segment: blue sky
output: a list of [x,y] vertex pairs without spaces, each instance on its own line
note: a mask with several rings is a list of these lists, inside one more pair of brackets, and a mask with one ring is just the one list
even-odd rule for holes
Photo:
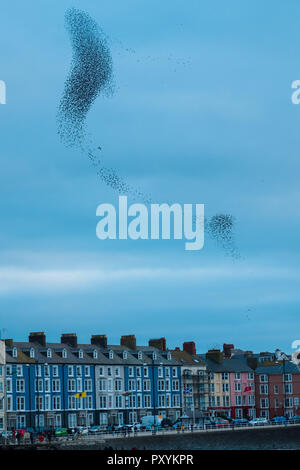
[[[1,325],[7,337],[24,340],[29,332],[43,330],[51,341],[56,341],[62,332],[77,332],[81,342],[89,341],[90,335],[106,333],[112,343],[118,342],[121,335],[135,333],[140,344],[152,337],[166,336],[170,348],[194,339],[200,352],[230,342],[241,348],[260,350],[282,348],[289,352],[291,342],[299,337],[298,311],[300,298],[299,211],[300,196],[299,183],[300,108],[291,102],[291,82],[300,78],[300,62],[298,43],[300,6],[297,1],[233,1],[125,0],[39,2],[19,1],[2,5],[0,36],[0,78],[7,84],[7,105],[0,105],[1,141],[0,206],[1,213],[0,250],[0,299]],[[56,113],[71,60],[71,50],[64,24],[64,13],[69,6],[85,10],[96,20],[108,36],[113,60],[116,93],[110,98],[99,97],[88,115],[87,128],[93,142],[102,147],[101,156],[105,165],[116,169],[125,180],[151,194],[155,202],[204,203],[207,216],[222,212],[234,214],[236,220],[235,235],[240,254],[240,259],[233,259],[207,238],[202,252],[186,252],[183,241],[101,241],[95,236],[97,204],[105,202],[117,205],[118,194],[101,182],[85,155],[63,146],[57,136]]]

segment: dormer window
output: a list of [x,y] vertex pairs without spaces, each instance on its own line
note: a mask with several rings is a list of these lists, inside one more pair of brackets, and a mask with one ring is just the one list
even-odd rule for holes
[[168,360],[172,360],[172,356],[170,352],[168,352],[167,357]]
[[97,350],[94,350],[93,353],[93,358],[96,359],[98,358],[98,354]]
[[156,360],[157,359],[157,355],[156,352],[153,352],[152,355],[153,360]]
[[111,349],[109,352],[109,359],[113,359],[114,355],[113,351]]
[[47,357],[50,358],[52,357],[52,352],[50,348],[48,348],[47,351]]
[[12,356],[15,358],[17,358],[17,349],[15,346],[12,351]]
[[67,358],[67,353],[66,349],[63,349],[62,353],[62,357],[65,358]]
[[142,360],[142,353],[140,350],[138,353],[138,359],[141,360]]
[[34,358],[35,357],[35,353],[34,348],[31,348],[30,351],[30,358]]
[[128,357],[127,351],[123,351],[123,359],[127,359]]
[[83,358],[83,351],[81,350],[79,350],[79,358]]

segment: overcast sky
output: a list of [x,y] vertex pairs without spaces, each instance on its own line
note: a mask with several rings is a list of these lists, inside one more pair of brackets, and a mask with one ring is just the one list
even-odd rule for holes
[[[0,203],[1,218],[0,245],[0,303],[2,336],[24,341],[30,331],[45,331],[49,340],[57,341],[61,333],[77,332],[80,342],[88,342],[91,334],[107,334],[110,343],[117,343],[122,334],[136,334],[138,343],[143,344],[151,337],[165,336],[169,347],[181,345],[183,341],[195,340],[199,353],[228,341],[238,347],[257,350],[274,350],[278,347],[290,352],[292,340],[299,339],[300,264],[299,237],[300,106],[291,103],[291,81],[300,79],[299,28],[300,4],[296,1],[248,1],[156,0],[48,1],[4,2],[1,8],[0,49],[0,77],[7,85],[7,105],[0,105],[1,141]],[[97,21],[109,38],[114,70],[115,90],[113,97],[99,97],[88,115],[87,126],[91,141],[102,147],[100,155],[105,165],[113,168],[130,184],[151,195],[155,202],[204,203],[207,217],[221,212],[231,214],[236,218],[235,236],[240,258],[233,258],[207,237],[202,251],[184,251],[184,240],[128,241],[121,240],[103,241],[96,238],[96,207],[103,202],[118,205],[118,195],[98,178],[87,157],[74,149],[66,149],[57,137],[56,112],[70,64],[72,51],[64,25],[64,13],[69,6],[85,10]]]

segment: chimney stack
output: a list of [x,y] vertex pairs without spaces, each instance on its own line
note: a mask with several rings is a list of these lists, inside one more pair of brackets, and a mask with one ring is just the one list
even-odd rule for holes
[[231,356],[231,352],[234,348],[234,345],[232,344],[223,344],[223,349],[224,357],[226,358],[230,358]]
[[130,349],[136,350],[136,339],[135,335],[123,335],[122,337],[121,335],[120,345],[125,346]]
[[206,358],[209,359],[210,359],[220,364],[223,362],[223,354],[220,350],[216,349],[211,349],[213,350],[209,350],[206,354]]
[[61,337],[61,343],[66,344],[72,347],[76,348],[77,346],[77,337],[76,333],[71,333],[67,334],[62,334]]
[[4,339],[5,345],[8,347],[13,347],[13,339]]
[[107,348],[107,336],[105,335],[92,335],[91,338],[91,344],[94,345],[99,346],[105,348]]
[[162,338],[156,339],[150,339],[148,344],[150,345],[148,346],[154,347],[162,351],[166,352],[166,340],[163,336]]
[[195,342],[191,341],[189,342],[184,342],[183,345],[183,350],[191,355],[196,355],[196,349]]
[[44,332],[31,332],[29,335],[29,342],[36,343],[40,344],[40,345],[45,347],[46,345],[46,336]]

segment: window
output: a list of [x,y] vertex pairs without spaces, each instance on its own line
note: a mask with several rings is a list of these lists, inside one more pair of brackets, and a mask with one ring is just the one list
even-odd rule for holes
[[127,351],[123,351],[123,359],[127,359],[128,357]]
[[278,394],[279,393],[279,389],[278,385],[274,385],[274,394]]
[[172,368],[172,375],[173,377],[177,377],[177,368],[173,367],[175,368]]
[[110,367],[107,367],[107,374],[108,376],[112,376],[112,367],[108,366]]
[[98,390],[101,391],[106,391],[106,381],[105,379],[101,379],[99,380],[98,381]]
[[68,366],[68,375],[69,377],[74,375],[74,373],[73,366]]
[[50,392],[50,380],[51,379],[47,378],[45,380],[45,392]]
[[75,396],[72,396],[72,395],[68,397],[68,409],[76,409],[76,400]]
[[98,354],[97,350],[94,350],[93,353],[93,358],[96,359],[98,358]]
[[75,379],[68,379],[68,392],[75,392],[76,390],[76,386]]
[[99,369],[99,375],[102,376],[104,375],[104,368],[100,366]]
[[22,365],[17,365],[17,376],[22,376],[23,374],[23,369]]
[[80,348],[78,355],[79,358],[83,358],[83,352]]
[[67,358],[67,350],[65,349],[63,349],[62,353],[62,357],[65,358]]
[[113,351],[111,349],[109,352],[109,359],[113,359],[114,355]]
[[242,404],[242,402],[241,395],[236,395],[235,398],[235,405],[237,406],[241,406]]
[[222,380],[228,380],[228,374],[229,373],[226,372],[222,373]]
[[152,359],[155,360],[157,359],[157,355],[156,352],[153,352],[152,355]]
[[85,366],[84,369],[85,376],[90,376],[90,366]]
[[269,402],[268,398],[261,398],[260,401],[260,408],[268,408],[269,406]]
[[81,366],[76,366],[76,373],[78,377],[79,375],[79,378],[82,374],[82,370]]
[[24,411],[25,409],[25,398],[21,396],[18,396],[17,399],[17,410],[20,411]]
[[45,395],[45,410],[50,410],[51,408],[51,406],[50,395]]
[[143,356],[141,351],[139,351],[138,354],[138,359],[141,360],[142,360]]
[[162,367],[159,367],[158,370],[158,377],[163,377],[163,371]]
[[24,379],[17,379],[16,382],[16,391],[20,393],[24,393],[25,392]]
[[235,392],[240,392],[241,390],[241,383],[239,382],[234,384],[235,386]]
[[166,377],[170,377],[170,369],[171,368],[167,367],[165,369],[165,375]]
[[48,348],[47,351],[47,357],[50,358],[52,357],[52,353],[50,348]]
[[99,405],[100,409],[104,409],[107,408],[107,396],[105,395],[100,395],[99,400]]
[[260,393],[263,394],[268,394],[268,385],[260,385]]
[[77,392],[81,392],[83,391],[82,388],[82,380],[81,378],[77,378]]
[[164,380],[158,380],[158,390],[160,391],[164,391],[165,387],[165,383]]
[[158,395],[158,406],[161,407],[165,407],[165,395]]
[[134,372],[133,367],[129,367],[129,376],[132,376],[130,377],[134,376]]
[[260,381],[261,382],[268,382],[268,376],[265,374],[261,374],[259,375]]
[[54,365],[52,369],[53,375],[54,376],[58,376],[58,366]]
[[150,395],[144,395],[144,408],[150,408],[151,406],[151,399]]
[[235,380],[240,380],[241,379],[241,375],[238,371],[238,373],[235,373]]
[[[115,381],[115,391],[121,391],[122,389],[122,380],[118,379],[116,380]],[[130,387],[129,390],[131,390]],[[129,382],[131,382],[130,380]]]
[[292,381],[292,374],[284,374],[283,379],[285,382],[288,381]]
[[35,352],[33,348],[31,348],[30,351],[30,358],[34,358],[35,356]]
[[229,392],[229,384],[228,383],[224,383],[223,382],[222,387],[223,392]]
[[15,346],[12,351],[12,356],[15,358],[17,358],[18,354],[17,353],[17,349]]
[[128,387],[129,391],[134,391],[135,389],[135,381],[134,379],[130,379],[128,382]]
[[144,367],[143,371],[144,377],[148,377],[148,368],[146,367]]
[[248,395],[248,405],[253,406],[255,405],[255,395]]
[[35,399],[35,406],[36,410],[41,411],[39,410],[43,410],[43,397],[41,396],[36,396]]
[[88,392],[92,392],[92,380],[90,379],[85,379],[84,384],[84,391]]
[[150,391],[151,387],[150,381],[151,380],[147,379],[143,381],[143,387],[144,391]]
[[173,380],[172,385],[173,392],[174,391],[178,391],[179,389],[179,380]]
[[41,370],[41,365],[36,365],[35,370],[35,372],[36,376],[41,377],[42,373],[41,374],[42,368]]
[[249,372],[247,376],[248,380],[253,380],[254,378],[254,373],[250,372]]
[[44,375],[46,376],[50,376],[50,370],[49,365],[45,365],[44,368]]
[[285,393],[287,394],[291,394],[293,393],[292,388],[292,384],[290,383],[288,384],[283,385],[285,386]]
[[119,367],[115,367],[115,376],[120,376],[120,368]]
[[58,379],[53,379],[52,382],[52,391],[55,392],[60,392],[60,380]]
[[173,407],[180,407],[180,396],[178,395],[173,395]]
[[58,394],[58,396],[53,396],[53,410],[60,410],[61,408],[61,398]]
[[137,377],[141,377],[141,367],[137,367],[136,369],[136,373]]
[[167,353],[167,358],[168,360],[172,360],[172,356],[170,352]]

